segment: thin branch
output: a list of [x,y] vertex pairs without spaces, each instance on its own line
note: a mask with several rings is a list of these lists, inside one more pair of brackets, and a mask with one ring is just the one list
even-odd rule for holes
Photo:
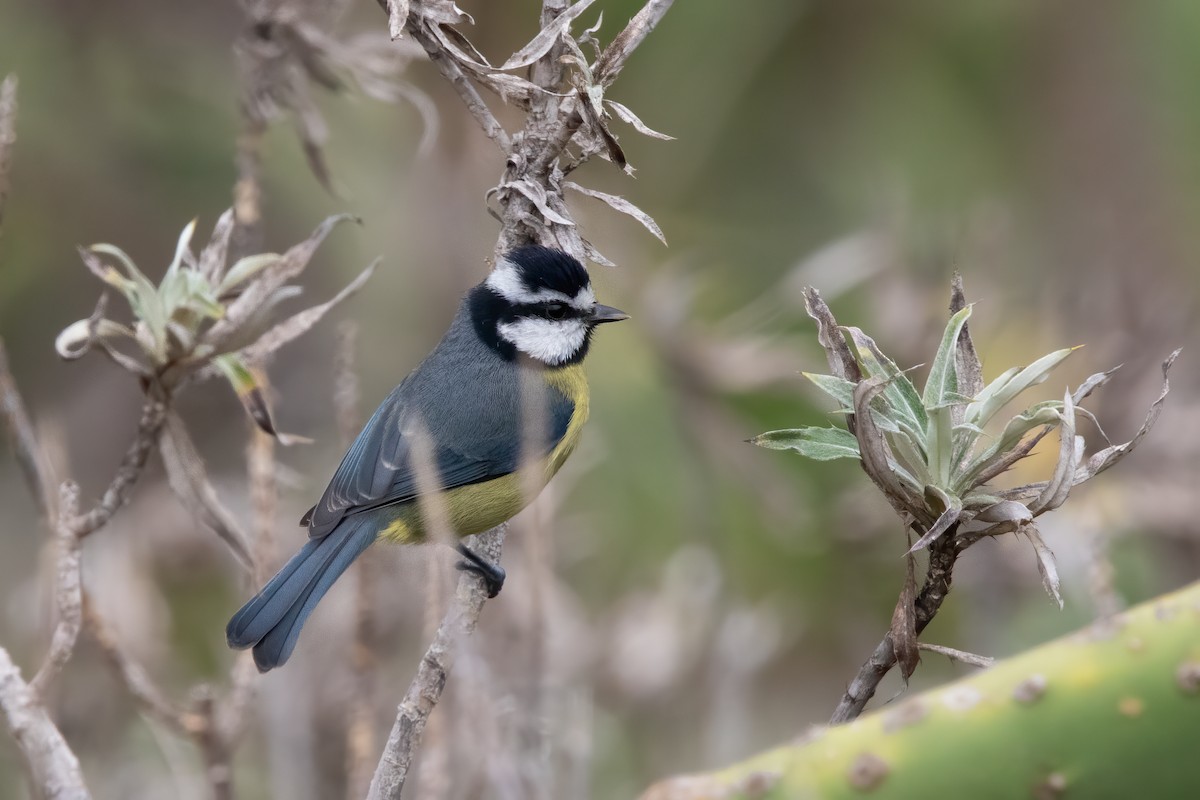
[[[398,709],[397,716],[369,790],[368,800],[398,800],[429,717],[440,698],[455,657],[456,641],[474,631],[487,594],[482,580],[465,572],[459,580],[453,603],[421,661],[418,671]],[[494,563],[498,560],[507,527],[505,523],[480,537],[478,542],[470,545],[475,552]]]
[[181,419],[173,411],[168,417],[160,443],[160,450],[166,469],[170,486],[185,507],[215,533],[229,548],[241,566],[249,573],[253,573],[254,565],[248,538],[235,517],[225,508],[209,479],[204,464]]
[[[916,631],[919,635],[936,615],[950,590],[953,568],[959,552],[954,541],[957,528],[957,523],[929,547],[930,559],[922,589],[915,601]],[[897,662],[891,633],[884,636],[871,655],[863,664],[840,700],[830,720],[830,724],[840,724],[858,717],[875,693],[880,682]]]
[[[370,559],[358,559],[352,567],[356,585],[354,608],[353,640],[351,656],[351,693],[348,704],[346,730],[347,797],[362,798],[369,789],[377,746],[373,723],[375,707],[377,657],[374,650],[375,620],[373,611],[374,561]],[[361,427],[359,382],[355,364],[355,353],[358,331],[356,323],[348,321],[339,326],[338,343],[333,372],[335,416],[341,445],[348,449]]]
[[995,658],[976,654],[944,646],[921,642],[917,644],[920,650],[943,655],[953,661],[982,668],[994,666]]
[[455,89],[470,113],[473,115],[487,137],[493,141],[505,155],[511,154],[513,148],[511,138],[492,113],[490,109],[462,70],[453,59],[448,56],[434,37],[425,29],[419,17],[411,14],[405,27],[412,36],[425,50],[433,64]]
[[630,21],[626,27],[608,46],[597,61],[593,71],[596,81],[606,87],[612,84],[634,51],[658,24],[672,5],[673,0],[650,0]]
[[[167,407],[165,401],[147,395],[144,403],[137,431],[110,484],[97,505],[86,514],[72,521],[72,527],[80,538],[86,537],[107,523],[115,512],[127,501],[129,492],[140,476],[149,454],[156,444],[166,417]],[[61,510],[62,515],[66,516],[66,510]]]
[[8,729],[16,741],[26,766],[34,792],[45,798],[56,800],[90,800],[90,794],[84,783],[78,760],[38,699],[38,693],[24,681],[6,650],[0,647],[0,708],[4,713]]
[[203,723],[199,717],[172,704],[143,667],[120,644],[108,624],[100,615],[89,595],[85,592],[83,603],[83,619],[88,634],[98,646],[131,696],[146,715],[180,735],[194,735]]
[[[55,501],[53,487],[57,484],[51,463],[39,443],[26,407],[11,372],[3,339],[0,339],[0,411],[3,415],[15,455],[32,495],[38,503],[43,517],[52,524],[55,519]],[[3,140],[0,130],[0,146]],[[0,156],[0,170],[3,165]]]
[[61,485],[59,504],[60,515],[56,527],[56,567],[55,596],[57,616],[49,650],[40,669],[30,683],[30,688],[38,697],[44,697],[48,685],[61,671],[72,655],[82,624],[82,577],[81,570],[82,540],[75,525],[78,508],[79,487],[70,480]]
[[16,139],[15,128],[17,109],[17,96],[18,82],[16,74],[9,74],[0,85],[0,234],[2,234],[5,207],[9,186],[8,176],[12,147]]

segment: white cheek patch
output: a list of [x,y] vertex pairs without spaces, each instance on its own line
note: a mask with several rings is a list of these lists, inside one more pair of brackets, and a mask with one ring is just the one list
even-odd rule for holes
[[497,329],[501,337],[512,344],[518,350],[528,356],[551,366],[562,364],[576,354],[586,341],[588,324],[582,320],[554,320],[531,317],[525,317],[509,323],[501,323]]
[[526,305],[547,302],[561,302],[583,311],[590,311],[596,301],[594,292],[590,285],[585,286],[573,298],[560,291],[542,288],[536,291],[530,291],[521,280],[518,269],[511,261],[500,259],[496,267],[487,278],[486,285],[513,304]]

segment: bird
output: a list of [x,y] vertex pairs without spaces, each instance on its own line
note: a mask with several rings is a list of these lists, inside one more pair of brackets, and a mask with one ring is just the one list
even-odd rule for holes
[[[251,649],[260,673],[283,665],[292,654],[305,621],[328,590],[353,561],[377,541],[404,544],[425,542],[436,530],[435,516],[460,537],[483,532],[511,518],[533,499],[523,468],[531,464],[540,488],[558,471],[578,442],[589,411],[589,388],[582,366],[596,326],[629,318],[623,311],[597,302],[588,272],[578,260],[561,250],[528,244],[501,255],[487,277],[465,294],[449,327],[435,348],[382,402],[347,451],[321,497],[299,522],[308,529],[308,542],[230,619],[225,632],[230,648]],[[460,568],[480,575],[493,598],[504,583],[505,571],[459,542]]]

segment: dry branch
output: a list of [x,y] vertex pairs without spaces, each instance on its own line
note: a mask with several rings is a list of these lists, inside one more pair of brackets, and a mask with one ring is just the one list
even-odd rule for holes
[[12,662],[6,650],[0,647],[0,708],[4,713],[8,729],[16,741],[29,774],[31,783],[45,800],[89,800],[90,794],[85,786],[78,761],[49,716],[33,688],[25,683],[18,668]]
[[[57,483],[49,460],[39,443],[30,417],[10,369],[4,342],[0,338],[0,412],[4,418],[12,448],[28,485],[31,494],[39,504],[39,510],[45,520],[51,523],[55,520],[55,506],[54,487]],[[2,178],[3,163],[0,157],[0,182]]]

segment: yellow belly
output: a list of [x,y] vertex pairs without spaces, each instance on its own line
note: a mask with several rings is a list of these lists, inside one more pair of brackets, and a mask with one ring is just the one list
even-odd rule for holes
[[[465,536],[481,533],[513,517],[537,495],[534,491],[522,491],[522,477],[515,473],[488,481],[455,488],[440,494],[439,498],[424,504],[438,503],[432,514],[445,516],[447,526],[456,535]],[[574,401],[574,410],[563,437],[541,464],[541,480],[535,489],[540,490],[559,470],[578,442],[589,413],[589,395],[586,377],[580,365],[576,364],[546,372],[546,382]],[[420,501],[411,501],[391,508],[395,516],[380,532],[378,538],[397,543],[412,543],[426,539],[428,526]]]

